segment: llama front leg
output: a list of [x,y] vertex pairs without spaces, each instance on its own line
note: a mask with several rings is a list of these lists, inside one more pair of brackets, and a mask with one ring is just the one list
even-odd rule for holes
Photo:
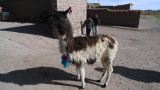
[[80,69],[81,80],[82,84],[82,88],[85,88],[85,70],[83,66],[81,66]]
[[80,69],[79,65],[76,65],[77,76],[77,80],[80,80]]

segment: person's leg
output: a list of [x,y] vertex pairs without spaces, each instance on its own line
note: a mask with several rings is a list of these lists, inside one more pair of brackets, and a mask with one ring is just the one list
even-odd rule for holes
[[91,34],[91,29],[89,29],[89,37]]
[[87,36],[90,36],[91,29],[86,29],[86,32]]
[[98,33],[98,28],[97,27],[99,26],[95,26],[95,35],[99,34]]
[[93,34],[94,37],[96,34],[95,27],[95,25],[92,30]]

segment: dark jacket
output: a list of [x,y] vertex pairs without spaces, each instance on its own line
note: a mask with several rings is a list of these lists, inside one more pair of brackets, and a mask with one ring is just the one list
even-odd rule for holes
[[92,19],[89,19],[84,22],[84,26],[86,26],[86,29],[93,29],[94,25],[94,23]]
[[95,26],[99,25],[100,24],[100,20],[98,16],[96,16],[92,18]]

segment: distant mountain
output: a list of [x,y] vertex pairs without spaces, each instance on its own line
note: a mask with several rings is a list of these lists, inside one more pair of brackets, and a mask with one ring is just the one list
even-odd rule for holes
[[146,15],[151,14],[159,14],[160,16],[160,10],[144,10],[143,14],[148,14]]

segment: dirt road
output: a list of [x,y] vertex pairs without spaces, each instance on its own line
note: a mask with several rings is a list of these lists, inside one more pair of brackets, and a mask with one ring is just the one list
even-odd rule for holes
[[[51,35],[48,26],[41,24],[36,25],[28,23],[14,23],[0,22],[0,90],[79,90],[81,83],[80,81],[73,81],[76,77],[76,71],[73,65],[65,70],[61,64],[60,58],[60,54],[58,50],[58,40],[51,38]],[[86,66],[86,86],[85,90],[160,90],[160,23],[157,22],[149,17],[142,16],[141,18],[139,30],[130,28],[115,27],[99,26],[99,33],[103,34],[107,34],[111,35],[117,39],[119,43],[119,50],[116,58],[114,61],[114,70],[107,88],[102,88],[99,86],[103,83],[97,83],[93,80],[98,80],[102,72],[101,63],[97,63],[93,66]]]

